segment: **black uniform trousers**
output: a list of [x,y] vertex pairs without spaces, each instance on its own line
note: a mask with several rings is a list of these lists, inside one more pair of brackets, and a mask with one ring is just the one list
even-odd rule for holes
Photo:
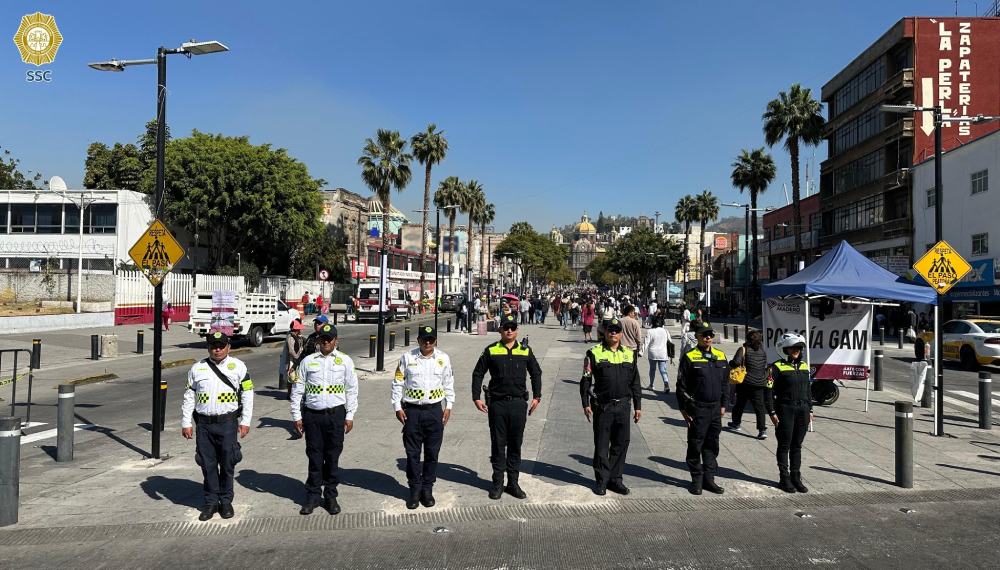
[[196,434],[196,463],[202,468],[205,505],[214,505],[220,502],[232,503],[234,495],[234,476],[235,466],[241,459],[238,440],[238,416],[221,422],[210,423],[207,418],[200,418],[196,413],[195,420],[197,425]]
[[527,416],[527,403],[523,398],[517,397],[487,398],[488,413],[491,441],[491,462],[493,470],[492,481],[495,486],[503,485],[505,471],[509,484],[517,484],[521,459],[521,449]]
[[780,475],[789,475],[789,460],[791,472],[796,473],[800,471],[801,459],[801,448],[808,429],[810,411],[808,402],[790,401],[777,401],[775,408],[780,423],[776,426],[777,448],[776,456]]
[[627,398],[604,404],[592,403],[595,453],[592,461],[597,485],[606,487],[609,483],[623,485],[622,476],[630,439],[631,402]]
[[766,408],[764,400],[766,393],[766,388],[763,386],[752,385],[745,382],[735,386],[736,397],[735,398],[735,405],[732,411],[732,423],[739,425],[741,422],[745,407],[748,402],[751,402],[756,418],[756,426],[758,431],[764,431],[766,428]]
[[[444,427],[443,420],[443,411],[441,403],[418,405],[403,403],[403,409],[407,415],[402,430],[403,443],[407,458],[406,469],[408,483],[411,493],[418,493],[422,491],[431,491],[436,479],[438,456],[443,440]],[[423,451],[423,461],[420,460]]]
[[699,477],[703,476],[709,479],[713,478],[717,467],[717,458],[719,451],[719,437],[721,430],[721,402],[704,403],[691,401],[688,411],[691,421],[687,434],[688,442],[686,460],[691,475]]
[[341,405],[332,408],[316,411],[304,407],[302,415],[308,465],[308,473],[306,482],[307,500],[316,501],[322,496],[329,498],[338,497],[337,485],[339,484],[338,465],[344,442],[346,409]]

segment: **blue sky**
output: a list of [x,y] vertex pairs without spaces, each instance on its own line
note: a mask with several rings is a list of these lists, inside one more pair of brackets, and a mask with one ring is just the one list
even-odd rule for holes
[[[515,1],[499,2],[415,0],[352,2],[173,1],[161,2],[7,0],[0,5],[0,30],[6,29],[0,54],[1,146],[12,149],[27,169],[64,177],[73,188],[82,184],[86,146],[93,141],[132,141],[155,114],[155,67],[137,67],[118,74],[90,70],[85,63],[113,58],[152,58],[158,45],[175,46],[190,38],[222,40],[232,52],[187,60],[174,55],[168,63],[168,122],[175,137],[197,130],[250,136],[252,142],[286,148],[328,184],[366,193],[355,162],[364,140],[379,128],[396,129],[408,137],[432,122],[444,129],[452,150],[434,172],[434,185],[448,175],[478,179],[497,208],[497,229],[525,219],[541,231],[576,220],[585,211],[636,215],[661,210],[669,220],[678,197],[710,188],[725,202],[741,198],[729,182],[730,165],[740,149],[764,145],[760,117],[768,101],[795,81],[812,88],[818,99],[820,86],[904,15],[954,15],[953,0],[923,0],[814,2],[801,0],[688,2],[658,1]],[[22,15],[36,11],[53,14],[64,37],[48,84],[30,84],[12,39]],[[779,177],[762,199],[762,205],[784,205],[782,183],[791,181],[787,152],[774,147]],[[424,170],[415,164],[413,183],[393,200],[404,212],[421,206]],[[972,16],[975,3],[962,0],[958,13]],[[815,165],[825,158],[825,148],[815,149]]]

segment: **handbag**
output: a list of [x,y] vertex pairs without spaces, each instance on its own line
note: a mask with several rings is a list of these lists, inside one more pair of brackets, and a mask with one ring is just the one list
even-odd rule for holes
[[[734,385],[742,384],[745,378],[746,374],[746,367],[741,365],[742,366],[731,366],[730,368],[729,375],[730,383]],[[745,349],[741,348],[740,350],[743,350],[743,357],[745,360]]]

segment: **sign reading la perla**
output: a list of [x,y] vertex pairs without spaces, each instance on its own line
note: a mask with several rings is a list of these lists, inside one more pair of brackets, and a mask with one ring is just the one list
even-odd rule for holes
[[829,298],[812,300],[809,304],[810,311],[808,336],[806,329],[806,304],[804,299],[785,299],[771,298],[763,301],[764,344],[770,362],[785,356],[775,347],[776,342],[787,332],[797,333],[808,339],[810,351],[810,360],[814,378],[826,380],[864,380],[868,378],[871,353],[871,314],[869,305],[845,303]]

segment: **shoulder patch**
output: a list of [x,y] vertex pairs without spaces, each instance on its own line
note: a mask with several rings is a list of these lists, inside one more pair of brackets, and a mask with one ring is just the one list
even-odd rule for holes
[[247,379],[242,381],[241,386],[243,390],[252,390],[255,388],[251,379]]
[[227,369],[230,370],[235,370],[236,368],[236,364],[233,362],[231,362],[227,364]]
[[335,357],[334,363],[338,365],[343,364],[343,360],[342,358],[338,356],[339,357]]

